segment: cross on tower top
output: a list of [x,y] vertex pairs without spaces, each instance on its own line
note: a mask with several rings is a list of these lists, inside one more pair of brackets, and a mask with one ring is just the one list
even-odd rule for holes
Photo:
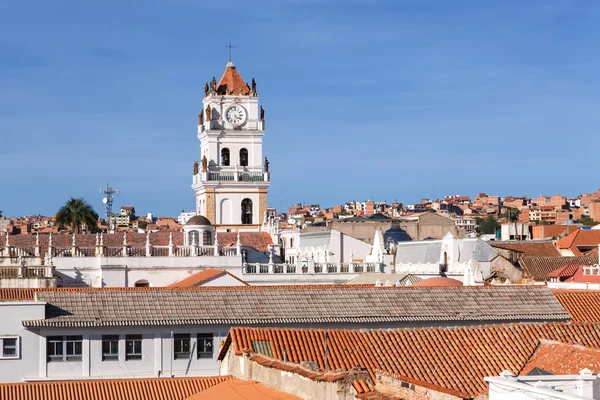
[[232,48],[234,47],[236,47],[231,44],[231,41],[229,41],[229,44],[224,47],[230,48],[229,49],[229,62],[233,61],[232,60]]

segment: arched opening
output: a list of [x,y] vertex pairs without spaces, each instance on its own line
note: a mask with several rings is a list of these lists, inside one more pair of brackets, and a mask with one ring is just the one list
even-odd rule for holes
[[444,252],[443,260],[443,264],[446,265],[448,265],[448,259],[447,252]]
[[241,218],[242,224],[252,224],[253,217],[252,208],[252,200],[247,198],[242,201],[241,206]]
[[292,248],[294,247],[294,238],[290,238],[289,247]]
[[239,152],[239,158],[241,167],[242,166],[248,166],[248,151],[246,148],[242,148]]
[[204,231],[203,234],[203,246],[204,244],[206,246],[214,244],[212,242],[212,236],[210,231]]
[[190,247],[192,244],[199,245],[200,245],[199,238],[199,232],[197,231],[189,231],[188,234],[188,241],[187,243]]
[[149,287],[149,282],[146,280],[144,279],[140,279],[142,280],[139,280],[134,283],[134,287]]
[[221,151],[221,165],[224,166],[230,166],[230,150],[227,148],[223,148]]

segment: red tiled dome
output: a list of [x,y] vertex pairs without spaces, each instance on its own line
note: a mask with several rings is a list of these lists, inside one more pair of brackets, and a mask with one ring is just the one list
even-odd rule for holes
[[432,278],[424,279],[414,284],[413,286],[418,287],[462,287],[463,283],[460,281],[455,279],[444,277],[434,277]]

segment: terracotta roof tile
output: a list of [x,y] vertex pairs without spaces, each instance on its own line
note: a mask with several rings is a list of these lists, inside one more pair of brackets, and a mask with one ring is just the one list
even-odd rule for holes
[[90,380],[68,381],[42,382],[14,383],[0,384],[0,399],[21,400],[41,399],[48,400],[103,400],[107,399],[116,400],[180,400],[219,384],[231,380],[229,376],[219,377],[189,378],[167,378],[104,380]]
[[250,89],[237,71],[236,67],[232,65],[228,64],[217,85],[217,93],[221,95],[250,95]]
[[[268,244],[272,244],[271,236],[265,232],[240,232],[240,242],[242,246],[250,247],[255,249],[260,252],[268,252]],[[36,241],[36,235],[12,235],[9,239],[12,246],[28,249],[32,254],[34,250]],[[123,248],[123,232],[103,234],[103,242],[106,247],[113,248]],[[76,246],[83,248],[94,248],[96,243],[96,234],[76,234]],[[53,246],[60,248],[70,248],[72,245],[72,234],[53,234],[52,237]],[[162,231],[160,232],[150,233],[150,242],[152,246],[168,246],[169,242],[170,233]],[[129,246],[143,248],[146,243],[146,233],[127,233],[127,242]],[[220,243],[228,242],[233,243],[237,243],[237,233],[233,232],[219,232],[218,235]],[[40,234],[39,236],[41,255],[47,252],[49,241],[49,234]],[[176,246],[183,246],[184,242],[183,232],[172,232],[173,242]],[[0,235],[0,248],[4,248],[6,239],[5,235]]]
[[230,346],[236,354],[241,355],[244,348],[254,351],[253,340],[267,340],[270,344],[274,357],[281,359],[285,349],[289,362],[298,364],[306,360],[318,362],[320,368],[324,369],[325,332],[329,332],[327,348],[329,369],[348,371],[354,367],[365,367],[375,381],[375,371],[382,371],[426,384],[439,391],[451,391],[464,397],[475,396],[488,391],[483,377],[494,376],[505,370],[516,372],[521,370],[542,339],[576,343],[588,347],[600,348],[600,324],[541,323],[533,324],[493,325],[470,327],[410,328],[387,330],[334,330],[274,328],[252,328],[232,327],[218,358],[222,360]]
[[525,270],[527,277],[533,278],[536,281],[545,281],[547,275],[561,267],[571,264],[592,265],[598,263],[598,256],[586,257],[544,257],[524,256],[519,259],[519,265]]
[[185,399],[186,400],[239,400],[243,399],[248,400],[262,400],[266,399],[287,400],[301,400],[301,398],[293,395],[276,390],[266,386],[261,383],[257,382],[241,380],[233,378],[226,380],[207,389],[199,392]]
[[521,253],[525,256],[537,256],[541,257],[554,256],[560,256],[560,254],[552,242],[546,241],[542,241],[538,242],[534,241],[491,241],[487,243],[492,247],[514,251]]
[[554,271],[553,271],[547,275],[547,278],[565,278],[572,277],[577,271],[579,269],[580,265],[574,264],[569,264]]
[[570,249],[575,256],[580,256],[583,254],[582,252],[586,247],[595,246],[597,247],[600,242],[600,230],[588,230],[580,229],[563,238],[556,243],[556,247],[560,249]]
[[167,287],[186,287],[199,286],[212,280],[225,275],[228,275],[242,283],[248,287],[248,284],[234,275],[225,270],[219,269],[213,269],[207,268],[192,275],[182,280],[169,285]]
[[554,295],[563,306],[571,315],[574,322],[596,322],[600,323],[600,291],[590,290],[553,290]]
[[587,368],[595,373],[600,371],[600,349],[587,347],[570,343],[566,343],[542,339],[539,345],[519,374],[520,375],[528,375],[533,369],[537,368],[555,375],[578,375],[582,369]]

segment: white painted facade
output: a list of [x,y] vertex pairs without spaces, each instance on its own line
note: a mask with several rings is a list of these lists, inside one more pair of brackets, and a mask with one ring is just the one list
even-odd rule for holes
[[[209,116],[207,111],[210,107],[210,118],[198,124],[198,138],[200,142],[200,160],[206,156],[208,170],[194,175],[192,187],[196,193],[196,213],[208,217],[214,225],[261,225],[265,215],[261,215],[259,190],[267,190],[270,184],[269,172],[264,171],[262,146],[264,133],[264,121],[260,119],[259,95],[221,95],[211,90],[203,100],[203,116]],[[252,202],[252,222],[242,221],[242,202],[247,199]],[[239,110],[243,116],[241,122],[236,123],[231,120],[229,114],[232,108]],[[247,155],[247,165],[242,159],[242,151]],[[230,61],[226,67],[236,69]],[[228,153],[227,161],[224,156],[225,149]],[[208,203],[215,204],[211,208]],[[214,206],[214,215],[211,213]]]
[[486,377],[485,379],[489,385],[489,400],[528,400],[533,399],[556,400],[571,400],[596,399],[600,398],[600,380],[597,374],[593,374],[590,370],[584,369],[577,375],[540,375],[514,376],[508,371],[501,373],[499,377]]

